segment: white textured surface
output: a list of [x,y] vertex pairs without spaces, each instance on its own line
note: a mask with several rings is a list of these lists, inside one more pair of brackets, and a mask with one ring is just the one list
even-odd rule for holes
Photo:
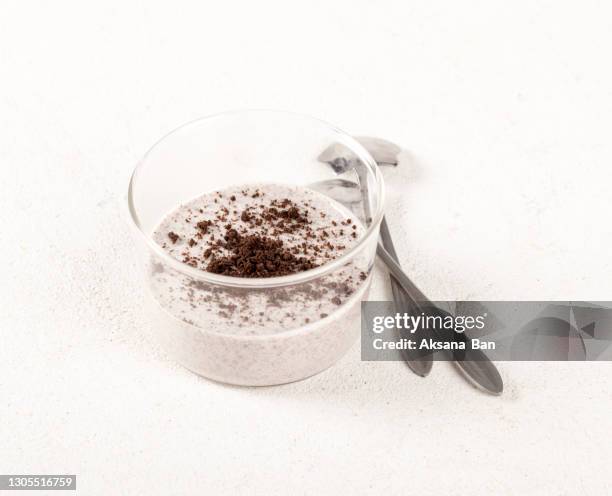
[[[612,34],[612,10],[606,1],[466,1],[462,2],[165,2],[2,2],[0,13],[0,209],[3,213],[0,332],[0,473],[78,473],[79,494],[453,494],[611,494],[612,364],[500,364],[508,388],[501,399],[480,395],[464,383],[449,364],[438,363],[426,381],[410,373],[402,363],[361,363],[357,347],[337,366],[307,381],[275,388],[239,389],[207,382],[170,363],[150,339],[127,228],[122,220],[125,189],[132,165],[160,135],[186,120],[234,107],[274,107],[306,112],[338,124],[349,132],[383,136],[407,147],[400,171],[389,177],[389,215],[403,262],[423,289],[434,298],[529,299],[611,299],[610,224],[612,77],[608,60]],[[372,296],[385,297],[385,279],[381,270]]]

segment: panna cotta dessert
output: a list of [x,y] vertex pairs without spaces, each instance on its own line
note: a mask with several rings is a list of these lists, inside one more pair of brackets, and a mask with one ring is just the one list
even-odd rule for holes
[[[201,271],[226,277],[227,284],[217,284],[174,269],[157,257],[153,257],[149,272],[149,287],[166,320],[162,325],[169,346],[182,364],[199,374],[218,381],[242,385],[266,385],[286,383],[307,377],[327,368],[346,352],[359,335],[360,302],[369,288],[372,256],[358,253],[339,266],[313,278],[299,278],[300,274],[333,262],[358,245],[366,230],[359,219],[341,204],[322,194],[304,187],[275,184],[247,184],[204,194],[176,208],[161,219],[152,237],[165,253],[185,265]],[[265,284],[278,278],[283,278],[283,284]],[[260,280],[262,285],[241,284],[247,281]]]

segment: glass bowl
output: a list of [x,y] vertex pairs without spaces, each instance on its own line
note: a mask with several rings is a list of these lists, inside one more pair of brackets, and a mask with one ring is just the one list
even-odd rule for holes
[[[274,385],[300,380],[326,369],[343,356],[360,335],[360,302],[367,297],[375,255],[379,226],[383,215],[384,187],[381,174],[373,158],[355,139],[331,125],[310,117],[286,112],[253,110],[222,113],[187,123],[163,137],[147,152],[135,169],[129,184],[128,205],[131,220],[134,226],[150,311],[154,313],[154,330],[168,351],[179,363],[198,374],[217,381],[239,385]],[[179,206],[184,205],[203,194],[236,186],[258,185],[264,187],[271,184],[291,188],[298,197],[304,187],[340,211],[344,209],[359,225],[357,241],[337,258],[309,270],[285,276],[261,278],[233,277],[209,272],[189,265],[169,254],[153,236],[161,221]],[[320,155],[332,145],[350,152],[351,162],[344,172],[322,160]]]

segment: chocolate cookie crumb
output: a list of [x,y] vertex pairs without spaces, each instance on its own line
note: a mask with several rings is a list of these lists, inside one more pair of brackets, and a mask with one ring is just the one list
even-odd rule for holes
[[201,230],[203,234],[207,234],[208,230],[209,227],[213,225],[212,221],[208,220],[204,220],[206,221],[201,221],[196,224],[196,227]]
[[282,276],[301,272],[317,267],[312,259],[296,256],[283,245],[282,241],[258,235],[241,235],[235,229],[226,227],[225,242],[223,247],[231,253],[229,255],[212,259],[205,270],[214,273],[236,277],[261,278]]
[[179,237],[175,232],[171,231],[169,232],[168,233],[168,237],[172,242],[174,244],[176,243],[179,238]]

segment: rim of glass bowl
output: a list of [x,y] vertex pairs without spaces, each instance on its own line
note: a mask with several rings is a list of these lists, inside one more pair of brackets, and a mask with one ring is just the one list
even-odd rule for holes
[[[338,268],[348,262],[363,246],[380,224],[384,213],[385,189],[381,172],[375,161],[366,149],[356,140],[347,133],[325,121],[308,115],[294,112],[265,109],[249,109],[220,112],[193,120],[181,125],[167,133],[151,146],[135,167],[129,181],[128,194],[128,207],[131,220],[134,226],[143,238],[148,247],[163,263],[184,274],[196,279],[223,286],[246,288],[274,288],[306,282],[326,274]],[[283,114],[313,121],[328,127],[330,131],[337,133],[336,140],[350,149],[372,171],[376,184],[376,192],[378,200],[378,206],[372,217],[372,222],[357,244],[337,258],[313,269],[290,275],[266,278],[245,278],[221,275],[205,271],[188,265],[176,259],[163,250],[143,229],[136,211],[133,195],[133,188],[140,172],[143,168],[147,158],[155,149],[158,145],[171,135],[203,121],[230,115],[244,113],[268,113]]]

